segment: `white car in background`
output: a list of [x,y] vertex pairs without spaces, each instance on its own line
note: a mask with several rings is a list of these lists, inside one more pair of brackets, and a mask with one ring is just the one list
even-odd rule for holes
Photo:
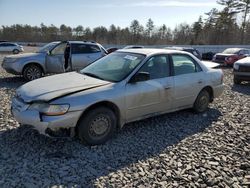
[[16,44],[18,43],[5,42],[1,42],[0,45],[0,52],[12,52],[13,54],[17,54],[24,51],[23,46]]

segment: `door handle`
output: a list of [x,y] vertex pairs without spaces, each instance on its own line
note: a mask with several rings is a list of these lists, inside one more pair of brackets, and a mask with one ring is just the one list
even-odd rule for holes
[[199,80],[198,83],[199,84],[203,83],[203,81],[201,80]]
[[172,88],[169,86],[165,86],[164,89],[167,90]]

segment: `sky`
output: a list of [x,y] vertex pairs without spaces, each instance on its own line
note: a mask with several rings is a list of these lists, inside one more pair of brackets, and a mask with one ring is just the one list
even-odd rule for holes
[[34,26],[39,26],[42,22],[46,25],[54,24],[55,26],[59,26],[62,24],[73,27],[80,26],[93,28],[99,26],[103,26],[108,27],[112,24],[123,28],[129,26],[133,19],[137,19],[144,27],[149,17],[153,20],[155,26],[160,26],[164,24],[169,27],[172,28],[181,23],[187,23],[189,24],[197,21],[201,14],[205,18],[204,13],[209,12],[212,8],[216,8],[220,9],[220,7],[216,2],[216,0],[0,0],[0,25],[27,24]]

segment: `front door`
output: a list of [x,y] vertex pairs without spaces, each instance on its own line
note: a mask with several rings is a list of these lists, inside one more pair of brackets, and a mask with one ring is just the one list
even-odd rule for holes
[[169,60],[168,56],[164,55],[159,55],[151,57],[140,69],[139,72],[146,72],[150,74],[150,80],[133,83],[127,83],[126,88],[126,96],[125,100],[126,106],[126,117],[127,121],[131,121],[149,116],[151,116],[170,110],[172,106],[173,90],[173,77],[170,77],[170,73]]
[[64,55],[65,50],[67,43],[59,43],[46,57],[46,63],[45,61],[46,71],[48,73],[60,73],[65,72],[64,67],[65,60]]

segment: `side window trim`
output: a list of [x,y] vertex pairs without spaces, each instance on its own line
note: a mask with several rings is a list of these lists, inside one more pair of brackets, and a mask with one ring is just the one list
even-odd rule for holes
[[[169,54],[171,67],[171,72],[172,76],[176,76],[174,70],[174,66],[173,57],[171,56],[175,55],[179,55],[188,57],[188,59],[189,59],[194,63],[195,67],[195,72],[203,72],[203,70],[201,66],[198,64],[200,63],[198,63],[190,56],[186,54],[172,53],[173,54]],[[200,70],[201,71],[197,71],[197,66]]]
[[159,78],[150,79],[150,80],[159,79],[170,77],[172,76],[171,73],[171,69],[172,69],[171,65],[170,56],[169,54],[156,54],[158,55],[151,56],[148,58],[138,70],[138,71],[136,71],[134,75],[135,75],[139,72],[140,72],[140,71],[143,67],[145,65],[149,62],[152,58],[160,56],[164,56],[168,62],[169,75],[165,77]]

